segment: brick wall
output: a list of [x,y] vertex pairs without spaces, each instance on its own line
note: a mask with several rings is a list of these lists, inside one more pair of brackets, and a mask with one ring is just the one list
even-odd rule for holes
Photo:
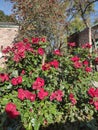
[[[90,29],[86,28],[85,29],[79,32],[75,33],[68,37],[68,42],[76,42],[77,45],[81,46],[82,44],[89,43],[89,30]],[[94,40],[98,39],[98,24],[96,25],[91,27],[91,40],[96,39]]]
[[85,29],[79,33],[79,38],[78,36],[79,42],[79,44],[80,46],[86,43],[89,43],[89,29],[87,28]]

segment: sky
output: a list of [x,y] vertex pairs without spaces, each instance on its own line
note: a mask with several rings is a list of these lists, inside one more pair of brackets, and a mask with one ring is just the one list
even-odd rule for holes
[[[0,10],[3,10],[6,15],[8,15],[12,14],[12,10],[11,12],[12,9],[12,5],[13,7],[12,3],[8,2],[9,1],[5,2],[5,0],[0,0]],[[95,2],[95,11],[96,9],[95,13],[92,14],[91,19],[95,19],[93,18],[98,17],[98,2]]]
[[8,15],[12,14],[12,10],[11,12],[12,9],[12,5],[13,7],[12,3],[11,3],[7,1],[5,3],[5,0],[0,0],[0,10],[1,10],[7,15]]

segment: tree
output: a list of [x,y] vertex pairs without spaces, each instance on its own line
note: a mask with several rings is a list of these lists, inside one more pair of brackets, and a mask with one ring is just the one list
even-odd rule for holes
[[[45,36],[49,39],[47,40],[55,43],[61,47],[64,41],[62,40],[66,35],[67,37],[67,31],[71,31],[69,29],[70,24],[73,28],[73,22],[75,23],[77,20],[78,24],[82,19],[83,23],[81,22],[82,27],[87,27],[88,25],[88,19],[90,15],[90,14],[93,10],[93,3],[97,1],[98,0],[69,0],[40,0],[42,1],[36,0],[9,0],[14,3],[13,11],[19,22],[20,28],[20,35],[18,36],[22,36],[20,38],[28,36],[30,37],[35,36]],[[77,28],[77,24],[75,24],[77,30],[81,28]],[[80,25],[79,23],[78,25]]]
[[0,22],[15,22],[16,20],[10,15],[3,14],[5,13],[1,10],[0,11]]

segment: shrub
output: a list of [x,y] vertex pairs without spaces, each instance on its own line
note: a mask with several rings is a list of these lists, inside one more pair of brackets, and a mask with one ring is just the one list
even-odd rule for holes
[[[5,72],[0,74],[0,99],[1,97],[0,104],[0,113],[2,114],[0,126],[3,130],[6,123],[9,127],[13,129],[20,129],[24,126],[25,130],[38,130],[42,127],[44,127],[54,123],[61,122],[88,121],[98,117],[98,89],[93,86],[91,81],[93,81],[95,76],[94,75],[95,69],[93,63],[94,59],[96,59],[95,55],[89,53],[89,48],[92,47],[88,44],[84,44],[81,48],[75,48],[75,42],[73,47],[72,43],[68,44],[69,47],[68,54],[64,54],[57,49],[50,54],[46,54],[45,49],[48,43],[42,38],[32,38],[31,42],[26,39],[20,42],[16,43],[11,47],[8,47],[1,51],[5,54],[6,62],[7,67]],[[8,121],[12,122],[8,125],[7,123]],[[45,62],[44,59],[45,54],[46,56]]]

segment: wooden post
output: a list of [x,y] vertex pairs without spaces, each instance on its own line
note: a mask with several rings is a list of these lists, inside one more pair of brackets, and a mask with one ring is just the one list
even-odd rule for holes
[[88,29],[89,33],[89,44],[91,45],[90,52],[91,54],[92,52],[92,36],[91,27],[88,28],[89,30]]

